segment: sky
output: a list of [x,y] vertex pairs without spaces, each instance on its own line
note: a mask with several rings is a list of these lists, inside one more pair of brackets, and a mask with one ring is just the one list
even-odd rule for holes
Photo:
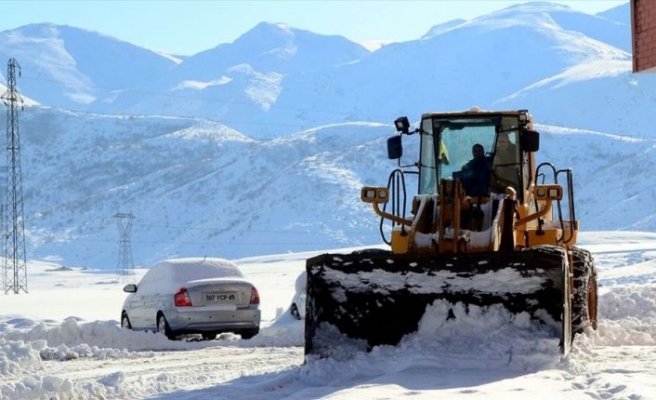
[[[469,19],[527,1],[489,0],[381,1],[276,1],[174,1],[87,1],[83,0],[51,1],[20,0],[0,2],[3,16],[0,20],[0,31],[17,28],[28,24],[49,22],[97,31],[137,45],[178,55],[191,55],[235,40],[260,22],[283,23],[320,34],[341,35],[353,41],[363,43],[413,40],[419,38],[435,25],[458,18]],[[627,3],[627,0],[571,0],[552,2],[566,5],[576,10],[593,14]]]
[[[64,268],[59,264],[42,260],[29,260],[29,293],[0,295],[0,400],[60,399],[143,399],[178,400],[236,398],[241,400],[370,399],[431,400],[441,398],[470,400],[581,399],[656,399],[656,232],[581,232],[578,245],[592,251],[598,273],[599,291],[599,327],[576,337],[572,352],[562,357],[557,338],[550,337],[523,318],[492,307],[447,320],[433,308],[428,306],[417,332],[406,336],[398,346],[379,346],[369,353],[356,353],[345,359],[304,357],[304,322],[292,318],[288,309],[295,290],[295,280],[303,271],[306,259],[319,252],[277,254],[233,260],[260,291],[262,315],[261,333],[248,341],[227,332],[212,341],[181,340],[169,341],[163,335],[120,329],[118,318],[126,294],[120,289],[128,282],[109,272],[80,268]],[[137,269],[134,282],[147,270]]]

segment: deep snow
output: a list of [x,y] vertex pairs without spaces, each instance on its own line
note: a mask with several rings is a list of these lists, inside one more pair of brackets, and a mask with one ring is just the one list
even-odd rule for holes
[[477,310],[479,314],[462,315],[448,323],[430,315],[439,315],[438,305],[427,311],[417,334],[407,336],[397,347],[382,346],[369,353],[359,353],[347,360],[303,358],[303,323],[290,317],[287,309],[294,294],[296,277],[304,270],[304,259],[318,253],[295,253],[234,260],[258,287],[262,298],[263,328],[259,336],[247,341],[227,333],[212,341],[167,341],[162,335],[121,330],[117,325],[124,294],[121,289],[126,282],[105,271],[62,268],[57,263],[29,262],[29,294],[0,296],[0,399],[138,398],[191,399],[203,398],[278,399],[385,399],[410,398],[525,399],[529,397],[556,399],[656,399],[656,243],[656,232],[583,232],[579,245],[594,252],[600,283],[599,330],[577,337],[572,353],[562,358],[554,339],[531,330],[520,316],[509,315],[502,309]]

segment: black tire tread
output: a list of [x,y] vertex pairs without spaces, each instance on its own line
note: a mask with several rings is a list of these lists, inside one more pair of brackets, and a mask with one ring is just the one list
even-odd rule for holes
[[[573,249],[573,286],[572,315],[572,334],[583,333],[588,327],[596,330],[597,322],[597,275],[592,254],[587,250],[575,247]],[[591,294],[594,298],[590,298]]]
[[257,335],[259,332],[259,327],[255,328],[247,329],[244,329],[239,332],[237,332],[241,335],[242,339],[250,339]]

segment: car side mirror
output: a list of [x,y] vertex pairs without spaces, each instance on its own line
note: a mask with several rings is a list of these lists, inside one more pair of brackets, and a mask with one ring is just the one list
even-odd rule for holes
[[137,285],[133,284],[127,284],[123,289],[124,292],[131,293],[136,293],[137,291]]
[[387,141],[388,157],[390,159],[400,159],[403,153],[402,148],[402,142],[401,135],[397,135],[390,137]]

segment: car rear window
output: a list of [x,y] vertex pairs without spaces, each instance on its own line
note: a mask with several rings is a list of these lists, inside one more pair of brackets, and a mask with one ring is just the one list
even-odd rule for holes
[[175,280],[179,282],[185,282],[195,280],[222,277],[234,277],[243,278],[243,275],[236,265],[226,260],[218,259],[201,259],[197,260],[181,259],[183,260],[168,261],[171,267]]
[[158,263],[149,270],[138,285],[139,289],[141,293],[174,291],[187,282],[197,280],[215,278],[244,278],[244,276],[235,264],[228,260],[217,258],[183,258],[179,259],[170,259]]

